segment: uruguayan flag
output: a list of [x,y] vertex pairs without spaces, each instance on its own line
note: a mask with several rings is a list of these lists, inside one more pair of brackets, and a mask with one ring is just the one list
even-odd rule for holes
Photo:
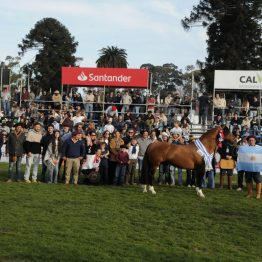
[[261,172],[262,170],[262,147],[260,146],[240,146],[238,151],[237,168],[239,171],[241,170],[253,172]]

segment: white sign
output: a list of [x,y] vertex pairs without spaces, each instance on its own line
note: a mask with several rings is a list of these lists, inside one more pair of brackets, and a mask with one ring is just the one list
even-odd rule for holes
[[226,89],[231,90],[229,89],[238,90],[262,90],[262,71],[251,71],[229,70],[215,70],[215,74],[214,87],[216,89]]

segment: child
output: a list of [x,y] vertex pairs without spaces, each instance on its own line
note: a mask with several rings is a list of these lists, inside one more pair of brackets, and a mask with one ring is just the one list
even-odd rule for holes
[[126,175],[126,184],[129,184],[129,177],[130,179],[130,183],[131,185],[135,184],[134,182],[135,178],[137,162],[138,162],[138,158],[139,146],[136,139],[134,138],[132,138],[131,143],[130,141],[128,152],[129,158],[128,171]]
[[129,159],[128,153],[126,151],[126,147],[125,145],[121,145],[120,148],[120,150],[117,155],[116,159],[117,163],[116,168],[114,182],[115,185],[121,185],[123,184],[126,172],[126,169]]

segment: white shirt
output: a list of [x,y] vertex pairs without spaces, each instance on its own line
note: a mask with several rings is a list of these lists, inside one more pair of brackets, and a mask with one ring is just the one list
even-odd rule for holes
[[136,147],[136,152],[137,153],[133,154],[132,153],[133,146],[132,143],[128,149],[128,151],[129,159],[133,159],[134,160],[138,159],[139,147],[138,143],[135,147]]
[[113,133],[115,128],[114,127],[112,124],[106,124],[104,127],[104,132],[107,131],[111,133]]

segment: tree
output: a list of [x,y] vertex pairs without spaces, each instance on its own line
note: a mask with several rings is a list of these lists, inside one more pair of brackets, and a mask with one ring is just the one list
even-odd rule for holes
[[160,92],[162,97],[162,93],[166,93],[168,91],[174,91],[176,90],[178,86],[182,86],[183,85],[182,76],[183,75],[181,70],[179,70],[177,66],[172,63],[167,63],[160,66],[155,66],[151,64],[143,64],[139,67],[142,68],[147,68],[152,75],[152,86],[151,84],[152,90],[151,88],[152,93],[159,94]]
[[97,67],[108,68],[127,68],[128,63],[127,62],[127,54],[125,49],[122,49],[117,47],[111,46],[107,46],[107,48],[102,48],[99,52],[100,57],[96,60]]
[[78,58],[74,56],[78,44],[71,35],[67,28],[54,18],[44,18],[36,23],[34,27],[26,36],[18,46],[22,52],[18,54],[22,55],[29,50],[37,50],[34,63],[25,65],[25,73],[31,72],[31,76],[35,87],[44,90],[50,90],[60,89],[61,83],[61,66],[75,66],[75,64],[78,60]]
[[206,59],[205,67],[202,71],[205,78],[205,82],[208,90],[211,91],[213,87],[214,77],[214,70],[218,69],[227,70],[260,70],[262,66],[262,42],[261,35],[262,31],[261,26],[262,4],[262,0],[200,0],[199,4],[193,7],[190,16],[183,19],[182,22],[183,27],[187,30],[198,23],[207,29],[207,33],[208,37],[207,44],[208,57]]

